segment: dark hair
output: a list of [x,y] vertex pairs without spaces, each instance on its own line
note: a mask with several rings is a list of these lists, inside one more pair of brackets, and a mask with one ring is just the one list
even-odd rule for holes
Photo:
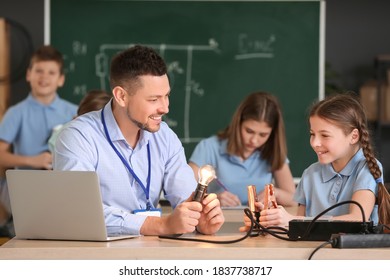
[[31,69],[34,63],[44,61],[53,61],[57,63],[59,65],[60,69],[60,73],[63,74],[63,68],[64,62],[62,54],[56,49],[53,47],[49,45],[44,45],[37,49],[32,55],[30,60],[29,69]]
[[238,107],[233,115],[231,123],[222,131],[217,134],[220,139],[228,139],[227,149],[228,153],[242,156],[243,146],[241,138],[241,123],[247,120],[263,121],[267,123],[272,129],[271,135],[265,144],[260,149],[263,157],[268,161],[271,166],[271,172],[280,169],[286,161],[287,155],[287,148],[284,123],[279,103],[276,97],[266,92],[254,92],[245,98]]
[[111,97],[106,91],[102,90],[90,90],[84,97],[80,102],[78,107],[77,114],[78,116],[92,111],[99,110],[109,101],[110,101]]
[[[374,150],[372,146],[365,112],[356,95],[352,93],[345,93],[341,94],[335,94],[328,96],[323,100],[313,105],[308,116],[316,116],[329,121],[343,130],[346,135],[352,132],[352,130],[357,129],[359,133],[359,143],[365,157],[369,169],[372,175],[376,180],[381,178],[382,174],[374,154]],[[378,205],[379,223],[384,224],[390,224],[390,214],[388,211],[390,204],[390,196],[385,187],[383,182],[378,182]]]
[[111,62],[110,75],[110,85],[112,90],[115,86],[120,86],[126,89],[131,94],[140,84],[138,77],[145,75],[161,76],[167,73],[167,68],[165,63],[161,56],[153,49],[149,47],[138,45],[132,47],[115,55]]

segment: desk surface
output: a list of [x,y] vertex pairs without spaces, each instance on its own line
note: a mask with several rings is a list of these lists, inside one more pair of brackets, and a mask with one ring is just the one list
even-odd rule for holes
[[[287,241],[276,238],[270,235],[251,237],[237,243],[225,244],[215,244],[200,242],[183,241],[164,239],[154,236],[143,236],[133,239],[105,242],[56,241],[40,240],[19,240],[15,238],[9,241],[0,247],[0,259],[41,259],[64,259],[69,260],[74,259],[103,260],[116,259],[169,259],[195,260],[210,259],[266,259],[271,260],[308,259],[311,253],[324,242],[304,241]],[[327,247],[321,249],[314,254],[313,259],[347,259],[351,260],[364,259],[390,259],[390,248],[341,249]],[[237,229],[242,225],[243,210],[224,210],[226,221],[220,231],[215,236],[187,235],[191,237],[213,240],[233,240],[243,236]]]

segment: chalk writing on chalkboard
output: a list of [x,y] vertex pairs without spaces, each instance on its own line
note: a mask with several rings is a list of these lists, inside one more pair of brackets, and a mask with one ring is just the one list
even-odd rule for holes
[[310,148],[307,124],[306,112],[309,105],[323,95],[323,49],[325,0],[302,1],[177,1],[173,0],[145,1],[55,0],[50,4],[50,43],[57,47],[65,56],[66,82],[59,92],[62,97],[77,104],[88,90],[100,88],[110,91],[108,76],[110,60],[115,53],[134,44],[142,44],[155,47],[167,62],[171,88],[169,112],[164,119],[181,140],[187,156],[191,154],[198,141],[214,134],[228,125],[236,107],[246,94],[256,91],[267,91],[279,97],[284,115],[291,166],[294,176],[300,176],[305,168],[316,159]]

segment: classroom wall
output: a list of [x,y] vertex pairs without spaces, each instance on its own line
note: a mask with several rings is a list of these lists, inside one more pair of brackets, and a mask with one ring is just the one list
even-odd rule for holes
[[[27,29],[31,36],[32,42],[34,49],[43,44],[44,40],[44,34],[43,30],[44,22],[44,0],[0,0],[0,17],[7,18],[20,24]],[[14,30],[12,37],[11,60],[11,71],[14,73],[19,73],[18,67],[21,63],[21,58],[25,53],[25,39],[18,30]],[[21,78],[11,84],[11,92],[10,101],[12,105],[24,98],[28,95],[29,87],[24,76],[17,75]]]
[[[326,22],[325,59],[330,65],[330,72],[335,73],[334,77],[327,81],[330,86],[342,89],[352,90],[358,92],[359,87],[367,80],[375,76],[374,57],[379,54],[390,53],[390,37],[387,33],[390,26],[390,18],[387,13],[390,9],[390,0],[377,0],[373,1],[365,0],[328,0],[326,6]],[[43,15],[44,0],[1,0],[0,5],[0,17],[10,18],[24,25],[30,32],[34,48],[43,44],[44,40]],[[11,85],[11,105],[26,97],[29,88],[23,77]],[[382,133],[382,153],[387,155],[390,150],[390,127]],[[385,167],[386,182],[390,180],[390,170],[386,171],[386,166],[390,166],[390,158],[382,157],[382,162]],[[16,58],[22,54],[16,53],[20,48],[15,48],[12,56]]]

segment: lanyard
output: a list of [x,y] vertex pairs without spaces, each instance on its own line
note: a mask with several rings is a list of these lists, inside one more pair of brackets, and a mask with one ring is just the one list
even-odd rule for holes
[[148,211],[149,210],[153,208],[149,198],[150,187],[151,167],[151,160],[149,143],[147,144],[148,160],[148,172],[147,183],[146,188],[144,185],[135,173],[126,160],[122,155],[117,149],[113,143],[109,135],[109,133],[106,124],[104,114],[104,107],[103,107],[101,112],[101,116],[102,122],[104,128],[105,134],[109,143],[120,159],[125,166],[144,191],[147,201],[146,207]]

